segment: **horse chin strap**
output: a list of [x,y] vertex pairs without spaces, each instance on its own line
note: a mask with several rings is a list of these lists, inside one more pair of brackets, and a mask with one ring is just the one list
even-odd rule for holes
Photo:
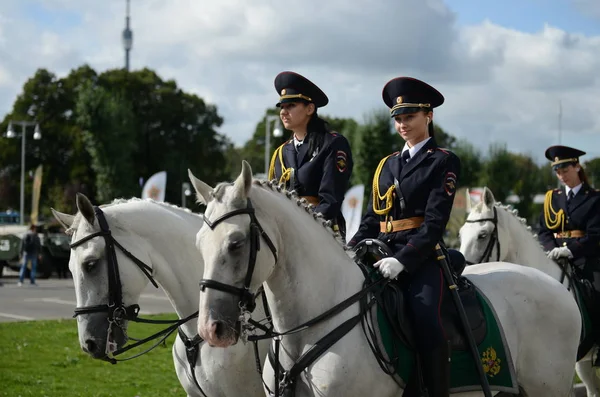
[[248,197],[246,208],[235,210],[224,215],[212,222],[204,216],[204,221],[212,231],[217,225],[225,220],[237,215],[241,215],[246,214],[250,216],[250,252],[247,271],[242,288],[226,284],[210,279],[203,279],[199,282],[202,293],[208,288],[210,288],[229,293],[240,298],[240,307],[242,311],[253,312],[256,306],[255,295],[250,290],[250,286],[256,263],[257,254],[260,249],[260,239],[263,238],[273,255],[276,263],[278,259],[277,252],[275,246],[260,224],[255,214],[255,210],[249,198]]
[[494,229],[490,237],[490,239],[483,254],[478,262],[471,262],[466,260],[467,265],[472,265],[482,263],[489,262],[491,258],[493,251],[495,245],[496,249],[496,261],[500,261],[500,241],[498,237],[498,221],[497,210],[495,206],[493,208],[493,218],[485,218],[474,220],[466,220],[465,223],[480,223],[490,221],[494,224]]

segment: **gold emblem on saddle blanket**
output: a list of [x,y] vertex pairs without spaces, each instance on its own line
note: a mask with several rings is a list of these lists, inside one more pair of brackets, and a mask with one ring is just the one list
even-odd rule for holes
[[481,361],[483,366],[484,372],[491,378],[498,374],[501,369],[501,359],[497,357],[497,353],[494,348],[490,346],[486,350],[482,355]]

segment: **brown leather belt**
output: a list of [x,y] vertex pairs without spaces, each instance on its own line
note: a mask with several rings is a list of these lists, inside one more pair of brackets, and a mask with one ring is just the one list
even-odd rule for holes
[[567,231],[556,233],[554,233],[554,237],[563,239],[568,238],[580,238],[585,236],[586,235],[585,231],[579,230],[567,230]]
[[300,196],[300,197],[305,199],[311,204],[315,206],[317,206],[320,202],[320,201],[319,197],[315,196]]
[[424,217],[412,217],[408,218],[390,221],[384,222],[380,222],[380,232],[385,233],[389,233],[412,229],[417,228],[424,222]]

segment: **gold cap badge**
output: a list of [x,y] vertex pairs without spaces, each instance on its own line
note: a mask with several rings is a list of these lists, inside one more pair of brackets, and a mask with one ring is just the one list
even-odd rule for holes
[[403,98],[402,96],[398,96],[396,100],[397,104],[402,104],[403,102]]
[[286,93],[286,89],[282,89],[281,91],[281,95],[285,95]]

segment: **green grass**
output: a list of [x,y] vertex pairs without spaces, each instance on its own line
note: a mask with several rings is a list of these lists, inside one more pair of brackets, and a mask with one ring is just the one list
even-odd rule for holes
[[[10,323],[0,323],[0,396],[21,397],[32,396],[49,397],[68,396],[103,397],[113,396],[134,397],[182,396],[186,395],[179,383],[174,369],[171,350],[174,334],[167,339],[167,347],[159,346],[151,352],[133,360],[113,365],[109,363],[93,359],[81,351],[78,340],[77,325],[75,320],[53,320]],[[130,324],[129,334],[134,337],[142,338],[160,330],[165,326]],[[148,318],[175,318],[173,314],[157,316],[148,316]]]

